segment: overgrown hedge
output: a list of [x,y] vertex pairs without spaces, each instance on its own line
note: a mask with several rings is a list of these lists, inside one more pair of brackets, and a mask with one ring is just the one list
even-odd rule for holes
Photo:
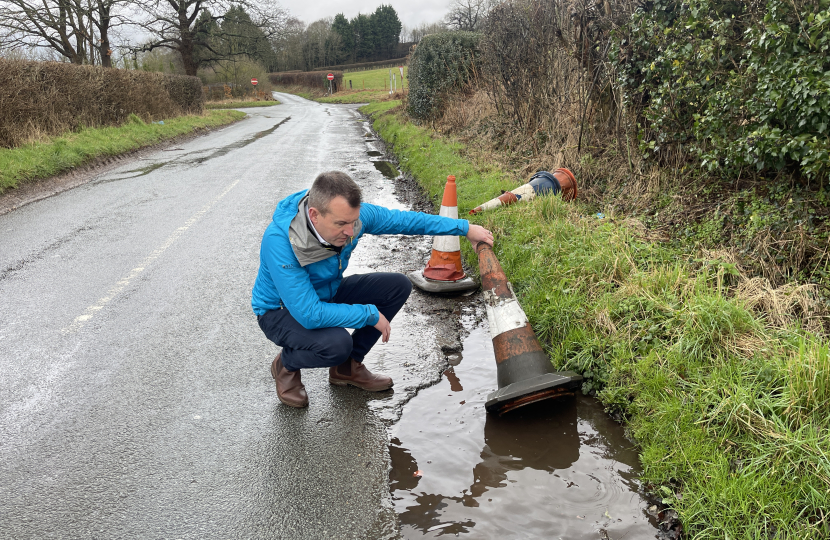
[[780,171],[802,174],[826,183],[830,162],[830,0],[769,0],[765,2],[737,2],[730,0],[654,0],[652,9],[636,12],[614,41],[611,57],[623,74],[619,81],[635,102],[643,103],[642,151],[650,151],[660,156],[683,147],[691,151],[704,167],[736,177],[747,170],[774,175]]
[[481,36],[477,32],[455,31],[425,36],[418,45],[411,57],[408,72],[410,87],[406,107],[407,113],[415,119],[428,120],[436,117],[441,113],[448,96],[467,87],[470,81],[476,77],[477,62],[479,55],[478,44]]
[[192,77],[50,62],[38,62],[0,59],[0,147],[12,148],[42,136],[52,136],[83,127],[97,127],[118,125],[126,121],[130,114],[135,114],[146,120],[157,120],[189,113],[202,113],[203,102],[201,82],[198,78]]
[[334,74],[334,89],[342,88],[343,80],[343,71],[323,71],[301,72],[293,71],[291,72],[285,72],[269,73],[270,82],[275,85],[288,86],[298,85],[310,88],[316,88],[329,89],[329,82],[327,78],[328,73]]

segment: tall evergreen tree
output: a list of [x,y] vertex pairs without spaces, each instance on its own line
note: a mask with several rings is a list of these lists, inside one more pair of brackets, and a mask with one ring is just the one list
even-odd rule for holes
[[370,17],[363,14],[359,14],[350,21],[352,27],[354,31],[355,41],[355,56],[357,61],[368,61],[372,59],[376,51],[376,37],[375,30]]
[[340,53],[337,62],[353,62],[355,59],[355,32],[350,23],[342,13],[338,13],[334,18],[332,25],[332,30],[340,36]]
[[253,21],[250,16],[242,6],[233,6],[226,13],[221,22],[221,34],[224,51],[228,56],[245,55],[266,65],[272,63],[274,52],[270,42],[263,31]]
[[394,56],[399,41],[402,25],[394,8],[390,5],[380,5],[371,16],[372,25],[374,29],[375,37],[375,55],[381,59],[388,59]]

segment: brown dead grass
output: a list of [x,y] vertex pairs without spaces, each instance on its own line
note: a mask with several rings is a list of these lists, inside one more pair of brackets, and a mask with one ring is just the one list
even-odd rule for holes
[[737,287],[736,295],[744,304],[748,308],[762,314],[769,323],[778,327],[787,327],[798,321],[802,321],[806,329],[817,334],[823,334],[828,327],[829,322],[827,305],[823,301],[820,294],[820,288],[814,284],[804,284],[788,283],[775,288],[768,279],[761,277],[755,277],[742,280]]

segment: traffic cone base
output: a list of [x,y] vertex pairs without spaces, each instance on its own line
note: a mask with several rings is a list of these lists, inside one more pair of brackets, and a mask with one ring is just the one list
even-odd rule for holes
[[520,381],[501,388],[487,396],[485,408],[489,413],[503,414],[524,406],[544,400],[572,396],[582,383],[582,377],[572,371],[548,373]]
[[456,281],[442,281],[429,279],[424,276],[422,270],[417,270],[406,274],[413,285],[424,291],[434,293],[461,293],[479,288],[479,283],[468,276]]

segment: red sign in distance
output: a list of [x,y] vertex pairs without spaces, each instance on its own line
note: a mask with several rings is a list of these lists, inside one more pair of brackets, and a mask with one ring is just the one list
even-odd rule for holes
[[334,75],[332,73],[328,73],[327,78],[327,79],[331,81],[332,80],[334,79]]
[[258,84],[258,80],[256,78],[252,78],[251,80],[251,84],[255,86]]

